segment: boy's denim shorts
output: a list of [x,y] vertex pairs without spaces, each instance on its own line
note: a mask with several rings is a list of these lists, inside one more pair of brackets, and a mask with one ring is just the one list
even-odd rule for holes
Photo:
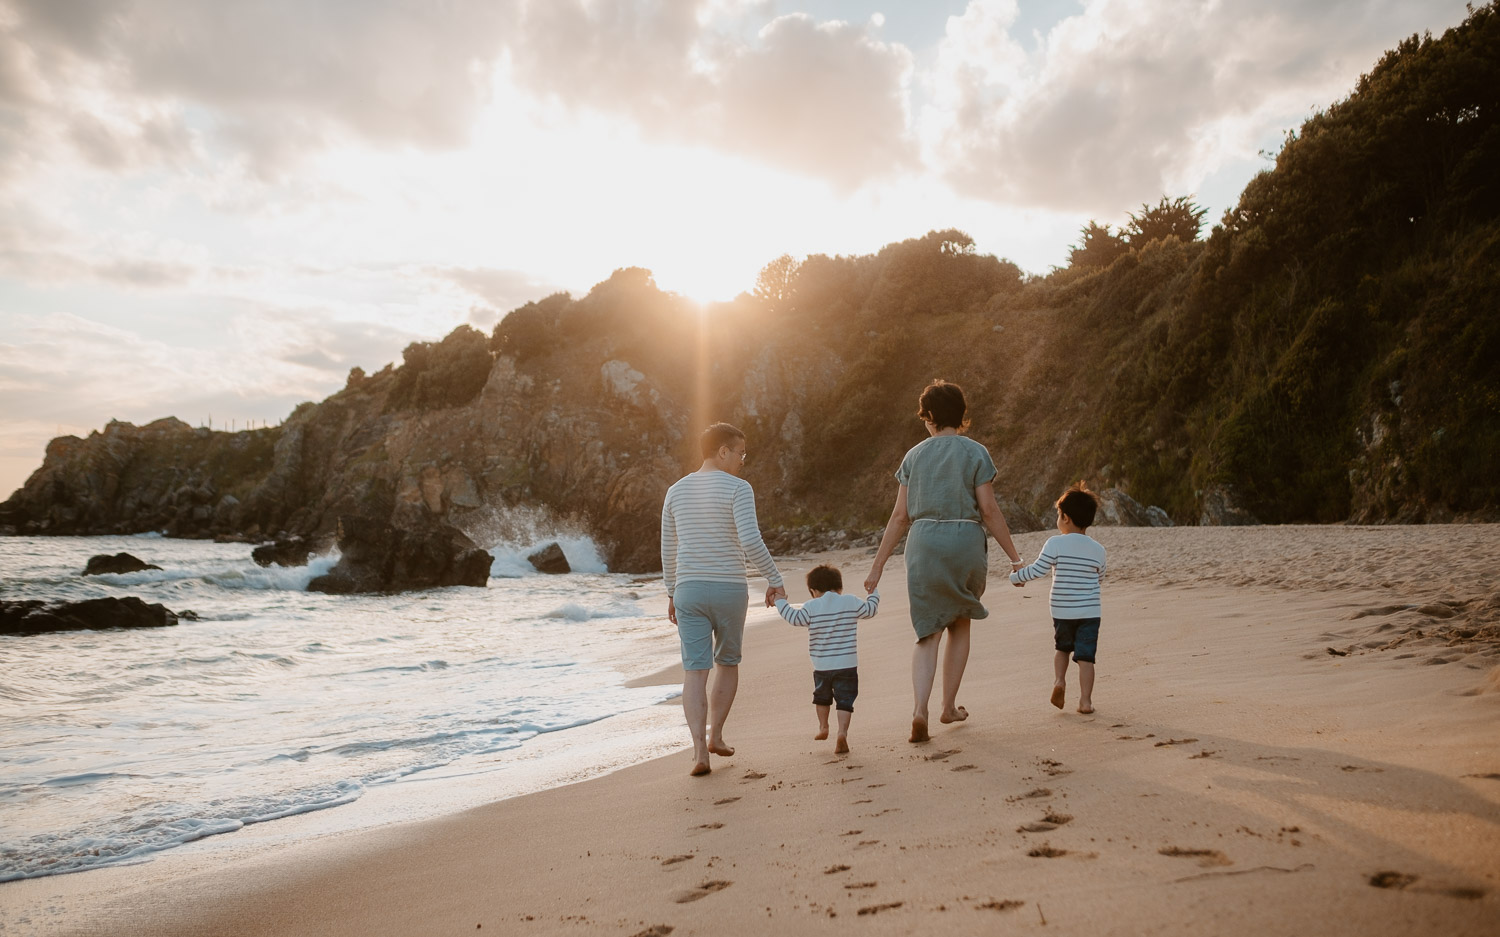
[[1074,661],[1094,663],[1096,654],[1100,624],[1100,618],[1072,619],[1060,619],[1054,618],[1055,648],[1059,651],[1072,653]]
[[691,581],[678,584],[673,597],[680,640],[683,668],[688,671],[709,670],[715,662],[726,667],[740,664],[743,634],[748,608],[748,594],[746,585],[703,581]]
[[852,712],[854,702],[858,694],[858,671],[856,667],[825,671],[814,670],[814,688],[813,701],[814,705],[825,706],[835,702],[838,710]]

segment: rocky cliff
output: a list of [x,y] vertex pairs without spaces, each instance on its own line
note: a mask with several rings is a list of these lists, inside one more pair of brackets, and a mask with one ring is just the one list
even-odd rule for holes
[[522,513],[534,511],[592,532],[617,570],[656,569],[659,508],[666,487],[694,464],[696,430],[716,419],[733,421],[749,433],[747,476],[756,488],[763,523],[784,543],[814,543],[784,530],[816,528],[845,543],[881,526],[890,508],[899,456],[923,437],[914,402],[926,381],[943,376],[970,391],[972,434],[996,455],[998,495],[1017,528],[1039,526],[1061,488],[1081,477],[1134,499],[1114,502],[1116,515],[1182,523],[1500,520],[1500,485],[1490,467],[1500,439],[1500,176],[1500,15],[1491,3],[1439,39],[1414,37],[1382,59],[1349,98],[1310,118],[1206,238],[1139,237],[1097,264],[1087,251],[1045,277],[1024,278],[1013,264],[977,252],[962,231],[936,231],[860,257],[813,256],[764,278],[753,294],[706,309],[656,289],[648,271],[624,268],[580,298],[559,294],[510,312],[488,337],[468,327],[406,349],[402,362],[369,376],[355,368],[344,391],[298,408],[277,428],[231,434],[192,428],[172,418],[52,441],[42,467],[0,509],[0,528],[27,533],[115,533],[161,529],[175,536],[261,537],[284,533],[331,541],[340,514],[414,530],[443,520],[485,544]]

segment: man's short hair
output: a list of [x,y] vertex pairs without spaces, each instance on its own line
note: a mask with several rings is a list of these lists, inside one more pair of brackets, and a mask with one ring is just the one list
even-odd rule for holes
[[1066,490],[1056,503],[1057,509],[1068,517],[1075,526],[1085,529],[1092,525],[1095,519],[1099,502],[1097,496],[1087,488],[1085,482],[1080,482]]
[[700,438],[700,446],[702,457],[706,459],[715,456],[721,447],[728,446],[733,447],[734,442],[746,439],[745,433],[733,425],[723,422],[718,422],[708,427],[702,434]]
[[843,586],[841,572],[835,567],[828,565],[819,565],[808,572],[806,581],[809,591],[825,592],[836,591],[842,591]]
[[950,428],[963,429],[967,427],[966,411],[967,407],[964,393],[960,386],[938,379],[930,383],[920,395],[918,417],[935,425],[939,428]]

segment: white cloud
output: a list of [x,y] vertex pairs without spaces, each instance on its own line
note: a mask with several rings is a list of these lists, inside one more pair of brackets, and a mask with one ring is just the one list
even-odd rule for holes
[[[1081,13],[1058,22],[1030,60],[1007,31],[1017,15],[1014,0],[975,0],[963,16],[953,18],[937,59],[933,105],[923,116],[924,141],[931,160],[962,193],[999,202],[1088,211],[1104,206],[1129,207],[1167,192],[1181,194],[1230,160],[1253,153],[1268,131],[1297,125],[1311,111],[1349,93],[1356,78],[1405,34],[1433,26],[1439,13],[1430,0],[1345,0],[1316,4],[1285,0],[1202,3],[1195,0],[1090,0]],[[1452,23],[1462,16],[1461,0],[1442,0]]]

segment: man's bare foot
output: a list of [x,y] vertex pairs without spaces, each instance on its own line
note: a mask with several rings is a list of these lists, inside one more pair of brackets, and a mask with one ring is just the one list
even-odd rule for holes
[[706,775],[711,772],[711,768],[707,762],[696,762],[689,776],[697,777]]
[[919,718],[914,718],[912,722],[912,727],[909,742],[916,743],[925,742],[930,740],[927,720]]
[[835,754],[844,754],[849,753],[850,750],[845,736],[839,736],[836,741]]
[[940,717],[940,722],[946,724],[964,721],[969,717],[967,710],[962,706],[957,706],[954,710],[943,712]]
[[818,732],[814,735],[814,740],[826,740],[829,734],[829,730],[826,726],[820,728]]
[[1061,685],[1056,685],[1052,690],[1050,701],[1053,706],[1059,709],[1063,708],[1065,700],[1065,687]]
[[1082,714],[1091,714],[1096,712],[1090,703],[1080,702],[1077,711]]
[[731,756],[735,753],[735,749],[726,745],[722,741],[714,742],[709,745],[709,750],[712,754],[716,754],[722,756]]

